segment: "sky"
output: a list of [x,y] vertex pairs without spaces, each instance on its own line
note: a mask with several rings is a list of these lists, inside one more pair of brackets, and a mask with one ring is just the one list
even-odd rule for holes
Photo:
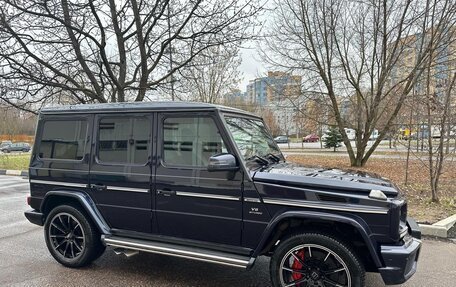
[[[242,61],[239,70],[241,73],[241,80],[239,85],[239,89],[245,92],[246,86],[249,82],[249,81],[259,77],[264,77],[267,71],[267,66],[261,59],[259,46],[258,42],[251,41],[243,44],[243,48],[240,49]],[[265,9],[264,13],[258,16],[259,21],[263,24],[262,30],[265,31],[270,23],[271,14],[276,4],[276,1],[266,0],[260,0]]]
[[238,88],[242,91],[246,91],[246,86],[249,82],[249,81],[264,75],[266,71],[266,67],[262,62],[259,54],[255,44],[251,44],[248,48],[241,48],[241,54],[242,62],[238,70],[241,72],[241,80]]

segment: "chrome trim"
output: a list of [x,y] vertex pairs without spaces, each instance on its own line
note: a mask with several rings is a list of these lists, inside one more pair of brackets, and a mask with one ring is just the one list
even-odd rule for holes
[[[226,179],[224,178],[211,178],[207,177],[193,176],[188,176],[172,175],[165,175],[157,174],[156,177],[176,178],[180,178],[195,179],[205,180],[216,181],[226,181]],[[206,169],[201,169],[204,170]],[[239,180],[238,182],[240,182]]]
[[190,259],[201,261],[208,262],[237,267],[243,268],[247,267],[250,261],[248,260],[243,260],[232,258],[219,256],[211,254],[200,253],[186,250],[181,250],[167,247],[150,245],[125,241],[118,240],[107,238],[103,238],[105,244],[110,246],[124,248],[153,253],[166,255]]
[[399,238],[401,239],[405,237],[406,234],[407,236],[408,232],[408,227],[405,227],[403,231],[400,233]]
[[260,198],[256,198],[244,197],[244,202],[259,203],[261,203],[261,199]]
[[149,189],[135,188],[124,187],[114,186],[107,186],[108,191],[109,190],[120,191],[133,192],[148,193],[149,191]]
[[388,210],[383,209],[379,208],[376,209],[372,208],[368,208],[349,206],[338,206],[319,203],[301,200],[281,200],[265,198],[263,200],[264,203],[280,205],[291,206],[310,208],[321,209],[340,211],[355,212],[361,213],[382,214],[387,214]]
[[[57,171],[62,171],[66,172],[79,173],[87,174],[87,171],[85,170],[64,169],[54,168],[46,168],[30,167],[30,169],[37,170]],[[96,174],[111,174],[130,175],[150,176],[151,176],[151,174],[138,173],[124,172],[118,172],[102,171],[98,171],[92,170],[89,172]],[[152,174],[152,177],[156,177],[154,176],[156,175]]]
[[312,191],[319,191],[317,190],[311,189],[304,187],[299,187],[285,186],[283,185],[270,183],[264,182],[258,182],[259,184],[272,186],[277,187],[289,189],[299,190],[301,191],[305,190]]
[[50,168],[43,168],[35,167],[31,167],[28,169],[34,170],[38,170],[55,171],[62,171],[76,173],[80,173],[87,174],[87,171],[85,170],[78,170],[68,169]]
[[210,194],[202,193],[196,193],[180,191],[176,191],[176,195],[178,196],[197,197],[202,198],[219,199],[223,200],[240,201],[241,198],[240,197],[221,195]]
[[87,188],[87,184],[83,184],[66,182],[52,181],[40,180],[30,179],[30,183],[44,184],[51,185],[65,186],[70,187]]

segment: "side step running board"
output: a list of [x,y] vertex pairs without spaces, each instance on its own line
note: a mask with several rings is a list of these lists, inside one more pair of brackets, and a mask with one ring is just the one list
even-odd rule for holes
[[171,244],[159,242],[136,239],[114,236],[102,236],[102,240],[105,245],[123,249],[140,251],[178,257],[208,262],[225,265],[242,268],[250,268],[253,264],[256,258],[243,256],[227,253],[199,248]]

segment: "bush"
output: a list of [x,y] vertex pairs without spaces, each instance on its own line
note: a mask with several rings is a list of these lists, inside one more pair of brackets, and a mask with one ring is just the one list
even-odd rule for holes
[[326,136],[323,140],[325,144],[325,148],[333,148],[335,153],[337,148],[341,146],[342,138],[342,136],[337,128],[333,127],[331,127],[325,134],[327,135]]

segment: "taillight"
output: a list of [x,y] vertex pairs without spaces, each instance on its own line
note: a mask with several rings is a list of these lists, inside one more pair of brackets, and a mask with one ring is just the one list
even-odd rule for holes
[[27,196],[27,205],[29,205],[30,207],[31,203],[31,196]]

